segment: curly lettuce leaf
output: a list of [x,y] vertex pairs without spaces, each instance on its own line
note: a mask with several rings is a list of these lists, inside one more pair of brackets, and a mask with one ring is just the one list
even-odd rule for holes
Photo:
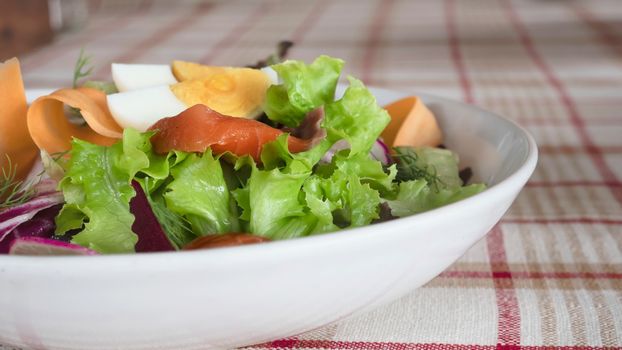
[[[246,226],[250,232],[259,235],[272,239],[284,239],[304,236],[316,231],[316,227],[321,218],[326,218],[326,214],[312,210],[317,207],[315,202],[311,202],[311,210],[301,193],[304,182],[311,176],[313,165],[304,154],[292,154],[287,148],[287,135],[282,135],[276,140],[263,146],[261,157],[264,169],[259,169],[253,162],[251,174],[245,186],[234,191],[233,194],[242,212],[240,219],[246,222]],[[332,216],[330,222],[322,222],[323,226],[332,224]]]
[[329,103],[325,105],[325,118],[322,123],[327,132],[327,140],[331,142],[331,145],[344,138],[350,145],[350,157],[360,153],[369,153],[373,144],[390,121],[390,117],[387,111],[378,105],[376,99],[361,81],[352,77],[348,77],[350,85],[346,90],[343,96],[340,100]]
[[440,207],[467,198],[484,190],[486,186],[482,184],[474,184],[462,187],[436,189],[428,185],[427,181],[421,179],[416,180],[406,181],[399,184],[399,191],[395,200],[388,200],[387,202],[391,210],[392,216],[401,217],[411,215]]
[[331,223],[339,227],[355,227],[367,225],[379,217],[380,193],[371,187],[369,183],[365,183],[357,173],[349,173],[347,168],[337,168],[328,179],[314,174],[305,184],[304,190],[307,202],[315,206],[312,211],[317,215],[322,215],[325,219],[321,222],[325,228],[318,228],[314,232],[323,232],[332,231],[335,226],[327,225],[327,213],[330,209],[332,217]]
[[269,119],[282,124],[292,127],[298,126],[308,112],[329,102],[333,101],[337,83],[344,63],[342,60],[323,55],[317,58],[314,62],[308,65],[301,61],[290,60],[271,66],[278,74],[283,84],[273,85],[268,89],[264,109]]
[[190,222],[193,232],[198,235],[204,235],[214,233],[234,232],[239,231],[239,227],[236,210],[232,205],[229,189],[223,175],[223,171],[219,159],[212,156],[211,151],[207,151],[203,155],[189,154],[184,161],[171,169],[172,180],[166,187],[164,195],[168,209],[184,217]]
[[336,231],[340,228],[334,223],[333,214],[334,211],[341,208],[342,206],[340,201],[333,201],[327,198],[325,198],[322,187],[322,179],[317,176],[310,176],[305,182],[303,186],[303,191],[305,196],[305,200],[310,212],[317,218],[317,222],[311,233],[312,234]]
[[160,200],[154,192],[158,185],[168,181],[170,169],[181,162],[187,155],[183,153],[172,153],[166,156],[160,156],[154,153],[149,140],[153,133],[141,133],[132,129],[125,129],[122,140],[109,147],[100,146],[76,139],[73,143],[70,159],[64,177],[60,183],[66,203],[56,219],[56,233],[61,235],[73,230],[82,230],[72,237],[72,242],[95,250],[101,253],[123,253],[134,252],[138,238],[131,228],[136,218],[130,213],[130,201],[136,194],[131,185],[132,180],[138,181],[146,191],[152,207],[169,238],[178,245],[188,240],[187,233],[181,227],[180,222],[172,223],[173,213],[166,213],[162,205],[158,206]]
[[398,174],[397,179],[401,181],[406,181],[418,179],[423,179],[427,181],[430,186],[437,188],[448,188],[453,189],[462,186],[462,181],[459,176],[459,160],[458,155],[450,150],[430,147],[403,147],[395,147]]
[[124,140],[109,147],[100,146],[76,139],[72,143],[72,156],[64,177],[60,184],[66,203],[56,219],[57,234],[63,234],[72,229],[84,228],[72,238],[72,242],[103,253],[123,253],[134,252],[138,236],[130,229],[135,219],[129,210],[129,200],[135,196],[135,192],[131,185],[131,181],[139,170],[149,167],[149,157],[144,153],[150,151],[149,134],[142,134],[127,128],[124,133]]
[[395,186],[393,182],[397,174],[397,169],[395,164],[388,167],[388,174],[385,170],[382,163],[370,157],[370,155],[361,153],[351,157],[345,157],[341,151],[333,157],[331,164],[337,169],[347,174],[356,174],[362,182],[367,183],[373,188],[384,193],[392,192]]
[[291,174],[286,173],[278,169],[268,170],[261,170],[254,168],[251,176],[248,181],[248,190],[249,228],[252,233],[274,239],[284,239],[303,236],[311,232],[315,224],[316,219],[305,211],[305,205],[299,197],[304,181],[308,178],[311,172]]
[[287,173],[305,173],[310,172],[317,161],[313,162],[307,155],[305,152],[297,153],[291,153],[289,150],[287,140],[289,134],[282,134],[274,141],[268,143],[263,146],[261,156],[260,155],[264,170],[271,170],[277,168],[285,169]]
[[325,165],[313,171],[314,166],[305,153],[292,154],[287,147],[285,134],[273,142],[265,145],[261,157],[265,169],[261,170],[254,166],[247,185],[233,192],[242,213],[240,220],[247,221],[250,232],[274,239],[281,239],[334,231],[342,227],[354,227],[366,225],[378,218],[381,193],[395,192],[393,181],[397,172],[393,165],[386,173],[381,163],[373,159],[366,153],[360,153],[350,157],[348,150],[337,154],[330,165]]

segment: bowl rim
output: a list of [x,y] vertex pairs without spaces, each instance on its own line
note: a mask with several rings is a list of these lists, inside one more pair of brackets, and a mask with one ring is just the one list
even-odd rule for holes
[[[168,263],[195,263],[197,259],[220,260],[244,259],[254,253],[278,254],[291,253],[298,248],[340,243],[356,240],[364,240],[377,235],[378,230],[383,230],[383,237],[396,232],[392,229],[397,226],[407,225],[413,227],[422,222],[434,220],[438,217],[456,211],[466,210],[478,201],[484,201],[516,187],[522,188],[535,169],[538,158],[538,149],[535,140],[527,130],[514,121],[477,106],[426,93],[407,93],[403,91],[369,86],[370,91],[403,96],[417,95],[424,100],[434,100],[439,102],[473,110],[505,122],[508,127],[516,130],[521,137],[527,141],[528,151],[519,167],[512,173],[497,183],[472,196],[444,206],[420,213],[379,223],[322,234],[291,239],[274,241],[264,244],[245,245],[205,250],[156,252],[146,253],[108,254],[84,256],[33,256],[0,254],[0,265],[14,265],[40,267],[58,267],[67,263],[76,264],[76,259],[80,260],[80,268],[95,268],[105,270],[113,265],[125,266],[132,263],[140,262],[140,266],[157,266],[160,270],[162,265],[142,263],[164,259]],[[26,92],[33,95],[50,93],[52,89],[31,89]]]

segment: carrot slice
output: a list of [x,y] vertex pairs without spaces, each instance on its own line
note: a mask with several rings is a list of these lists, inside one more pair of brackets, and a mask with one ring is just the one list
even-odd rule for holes
[[[43,96],[34,101],[28,111],[28,128],[31,136],[37,146],[51,154],[70,150],[72,137],[88,141],[96,144],[109,146],[116,142],[118,138],[122,138],[122,129],[114,120],[107,107],[105,94],[97,90],[88,88],[81,88],[77,89],[60,89],[47,96]],[[81,126],[73,124],[65,117],[64,104],[79,109],[87,124]]]
[[107,95],[103,92],[96,89],[85,87],[78,87],[76,90],[82,93],[92,100],[101,110],[101,114],[94,110],[93,111],[87,110],[82,110],[82,115],[91,128],[100,134],[108,137],[117,138],[121,138],[123,133],[123,128],[116,122],[109,109],[107,99]]
[[16,167],[16,180],[22,180],[26,177],[39,153],[28,132],[26,119],[27,107],[25,92],[19,62],[17,58],[13,58],[3,63],[0,63],[0,169],[5,169],[8,161],[5,154],[9,156],[11,160],[11,164]]
[[[151,139],[155,152],[161,154],[165,154],[172,150],[176,150],[188,152],[204,152],[209,146],[215,154],[220,154],[226,152],[230,152],[239,156],[249,155],[256,161],[260,161],[260,156],[263,145],[276,139],[284,132],[257,121],[223,115],[201,104],[189,108],[177,116],[161,119],[148,129],[158,131]],[[291,152],[300,152],[311,148],[311,141],[288,136],[288,147]]]
[[381,135],[386,143],[393,147],[400,146],[429,146],[433,147],[441,144],[443,138],[442,133],[433,114],[417,96],[411,96],[392,103],[384,107],[391,116],[391,121]]

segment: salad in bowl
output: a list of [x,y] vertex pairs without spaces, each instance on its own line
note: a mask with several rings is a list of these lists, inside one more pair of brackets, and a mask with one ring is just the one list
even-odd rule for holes
[[[274,241],[331,233],[428,211],[479,193],[487,187],[483,184],[467,184],[467,169],[461,173],[457,153],[443,147],[443,134],[432,112],[414,95],[381,107],[363,82],[349,75],[343,94],[335,95],[344,61],[323,55],[309,63],[293,60],[266,62],[254,67],[217,67],[176,60],[170,65],[112,64],[112,82],[90,81],[84,78],[89,60],[81,54],[77,64],[73,87],[59,89],[26,105],[18,61],[13,58],[0,67],[0,92],[12,91],[0,96],[0,111],[3,181],[0,191],[0,253],[36,255],[89,255],[188,250]],[[39,160],[44,170],[27,172]]]
[[[170,65],[112,65],[112,82],[89,81],[83,77],[89,70],[83,57],[78,61],[73,87],[38,94],[27,105],[17,59],[0,66],[0,145],[3,174],[0,190],[0,287],[0,343],[29,348],[64,349],[228,349],[298,334],[395,300],[436,277],[497,224],[536,167],[537,148],[531,135],[509,120],[473,106],[436,97],[367,87],[351,76],[346,84],[338,84],[343,61],[323,55],[311,63],[271,59],[252,67],[212,67],[178,60]],[[469,165],[475,181],[485,184],[469,184]]]

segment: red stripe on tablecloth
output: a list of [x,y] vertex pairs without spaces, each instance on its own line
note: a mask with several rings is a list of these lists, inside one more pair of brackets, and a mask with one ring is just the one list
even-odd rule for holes
[[454,65],[456,70],[463,93],[463,98],[466,103],[474,103],[474,98],[470,81],[467,75],[462,54],[460,49],[460,45],[455,22],[455,0],[445,0],[444,7],[446,19],[445,23],[448,37],[450,53]]
[[311,348],[337,350],[358,350],[362,349],[369,350],[460,350],[495,350],[495,346],[471,345],[424,343],[410,343],[386,342],[343,341],[325,340],[284,339],[274,341],[266,344],[269,348],[278,349],[292,349]]
[[[591,155],[601,154],[606,153],[622,153],[622,146],[602,146],[597,148],[595,147],[587,147],[561,146],[557,146],[543,145],[538,147],[539,153],[561,153],[570,154],[583,153]],[[616,180],[609,180],[608,183],[615,183],[620,184],[620,181]]]
[[120,30],[126,26],[134,17],[143,15],[152,5],[152,0],[144,0],[137,6],[135,11],[131,12],[124,16],[119,16],[107,21],[101,22],[100,25],[88,28],[87,34],[73,37],[71,40],[55,43],[45,50],[35,55],[30,59],[22,63],[22,71],[27,71],[41,67],[52,60],[56,56],[68,51],[72,47],[79,45],[85,45],[97,37],[102,36],[102,31],[106,34]]
[[615,225],[622,225],[622,220],[614,219],[593,218],[577,217],[579,218],[573,218],[503,218],[500,222],[507,224],[592,224]]
[[[509,271],[504,245],[503,234],[499,225],[496,225],[487,236],[488,251],[490,260],[498,310],[498,315],[497,348],[512,347],[520,344],[520,312],[517,299],[512,280],[511,275],[507,279],[505,275],[498,272],[502,271]],[[459,39],[456,30],[456,12],[454,0],[445,0],[444,5],[446,20],[446,30],[449,38],[449,42],[452,60],[458,73],[464,98],[467,103],[474,103],[474,96],[471,87],[470,81],[468,79],[459,44]]]
[[[524,116],[526,117],[515,118],[511,118],[518,122],[522,125],[537,126],[567,126],[568,124],[566,120],[558,119],[535,119]],[[612,118],[600,117],[601,118],[590,117],[589,120],[590,126],[620,126],[620,117],[610,117]]]
[[333,2],[326,0],[321,0],[316,2],[314,6],[307,15],[291,36],[291,40],[297,45],[300,45],[306,35],[314,26],[317,22],[320,17]]
[[588,9],[576,2],[569,2],[569,6],[573,11],[576,16],[588,26],[592,28],[598,35],[599,39],[614,52],[618,55],[622,57],[622,41],[616,35],[614,31],[607,23],[600,20],[593,15]]
[[[496,302],[498,309],[498,315],[497,348],[510,346],[511,347],[520,344],[520,312],[517,298],[512,281],[511,274],[508,279],[503,275],[499,274],[500,271],[509,271],[501,228],[498,223],[488,234],[487,238],[488,250],[491,266],[493,280],[495,287]],[[444,5],[446,20],[446,30],[449,38],[449,42],[452,59],[458,73],[464,98],[467,103],[474,103],[474,98],[470,82],[468,79],[459,44],[459,39],[456,30],[456,12],[454,0],[445,0]]]
[[[622,273],[609,273],[587,272],[540,272],[518,271],[497,271],[494,278],[532,279],[622,279]],[[488,271],[445,271],[439,275],[439,277],[448,278],[490,278],[494,275]]]
[[[388,86],[410,86],[414,85],[425,86],[430,86],[451,87],[455,85],[455,80],[442,77],[437,78],[431,77],[424,77],[405,75],[404,76],[379,78],[375,80],[376,84]],[[510,85],[515,88],[543,88],[542,80],[529,77],[504,76],[503,79],[495,79],[483,77],[478,77],[477,82],[479,86],[489,89],[497,87]],[[621,83],[622,79],[616,76],[608,76],[606,77],[568,77],[567,81],[573,84],[591,88],[614,87]],[[495,100],[501,102],[513,97],[509,96],[487,96],[486,99]],[[507,44],[507,39],[502,40]],[[519,97],[524,100],[524,95]],[[392,44],[388,42],[387,46]],[[404,43],[397,42],[401,45]]]
[[379,0],[377,6],[374,16],[367,35],[367,39],[362,58],[361,69],[361,80],[366,84],[373,84],[372,76],[373,70],[373,66],[378,46],[381,41],[382,34],[390,10],[394,4],[394,0]]
[[613,182],[597,181],[580,180],[576,181],[555,181],[551,182],[545,181],[529,181],[526,185],[526,187],[618,187],[622,186],[622,184]]
[[[584,122],[580,115],[574,102],[559,79],[537,51],[529,34],[527,29],[520,19],[510,0],[504,0],[503,3],[507,17],[510,21],[519,37],[520,41],[531,59],[545,77],[548,83],[557,93],[562,104],[566,110],[572,124],[575,128],[583,145],[595,166],[605,181],[608,182],[620,183],[615,174],[606,162],[601,151],[591,139],[588,133]],[[612,193],[618,202],[622,204],[622,188],[618,187],[610,187]]]
[[159,45],[185,28],[190,26],[213,8],[213,4],[208,2],[202,1],[190,15],[182,15],[174,21],[168,25],[160,28],[147,38],[136,45],[132,46],[132,49],[116,57],[111,61],[101,67],[94,75],[95,78],[101,79],[105,76],[110,74],[110,63],[115,62],[131,62],[145,53],[149,50],[158,45]]
[[209,64],[218,54],[237,43],[240,38],[247,32],[269,11],[273,4],[271,3],[262,2],[253,12],[236,26],[225,36],[209,49],[206,55],[199,59],[199,63]]
[[514,346],[520,344],[520,310],[518,305],[518,301],[509,269],[505,250],[503,233],[500,226],[496,225],[487,235],[487,244],[496,296],[498,309],[498,339],[497,341],[499,346]]
[[257,346],[257,348],[288,349],[294,349],[309,348],[333,350],[358,350],[362,349],[369,350],[539,350],[543,349],[552,350],[615,350],[620,348],[608,347],[574,346],[545,346],[547,347],[535,346],[505,345],[501,344],[496,345],[479,345],[457,344],[427,343],[384,342],[346,341],[326,340],[285,339],[274,341],[266,344]]

